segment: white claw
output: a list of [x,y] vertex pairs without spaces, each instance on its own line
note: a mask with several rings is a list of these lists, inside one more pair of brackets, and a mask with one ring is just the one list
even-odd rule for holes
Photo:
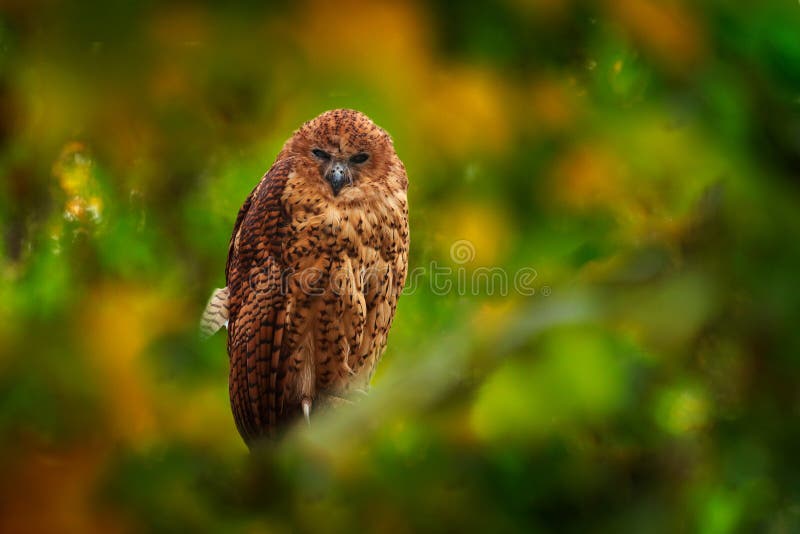
[[312,403],[310,398],[305,397],[301,402],[303,412],[305,420],[310,426],[310,411]]

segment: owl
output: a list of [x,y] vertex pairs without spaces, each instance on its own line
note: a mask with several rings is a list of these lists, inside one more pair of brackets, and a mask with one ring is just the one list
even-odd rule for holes
[[391,137],[361,112],[339,108],[324,113],[302,125],[283,146],[274,163],[243,204],[236,218],[228,250],[225,287],[214,291],[201,321],[201,331],[208,336],[223,326],[228,328],[229,389],[232,412],[239,432],[248,445],[274,436],[289,423],[309,416],[319,406],[347,403],[357,393],[365,393],[383,352],[407,271],[409,238],[406,171],[393,146]]

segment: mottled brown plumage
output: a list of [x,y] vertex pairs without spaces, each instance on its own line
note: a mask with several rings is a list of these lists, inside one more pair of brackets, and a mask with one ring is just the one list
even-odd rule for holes
[[[301,417],[304,407],[317,406],[324,399],[344,399],[356,391],[365,391],[384,349],[398,298],[406,278],[409,235],[407,216],[407,175],[387,133],[358,111],[334,109],[304,124],[285,144],[275,162],[244,203],[236,219],[228,253],[226,272],[227,287],[213,296],[204,322],[218,327],[227,317],[231,404],[238,430],[249,445],[262,436],[271,436],[285,424]],[[219,309],[227,288],[227,316]]]

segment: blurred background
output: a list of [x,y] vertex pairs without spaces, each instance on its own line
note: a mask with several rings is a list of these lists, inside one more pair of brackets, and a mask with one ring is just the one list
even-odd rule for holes
[[[776,0],[737,6],[725,1],[621,0],[505,0],[492,3],[312,1],[261,3],[78,2],[2,0],[0,16],[0,532],[230,531],[239,532],[587,531],[800,532],[800,330],[800,247],[800,3]],[[411,273],[370,398],[348,410],[327,414],[273,446],[251,456],[236,432],[229,409],[224,331],[204,343],[196,337],[196,321],[212,289],[223,285],[228,240],[238,208],[296,127],[326,109],[359,108],[391,133],[410,176]]]

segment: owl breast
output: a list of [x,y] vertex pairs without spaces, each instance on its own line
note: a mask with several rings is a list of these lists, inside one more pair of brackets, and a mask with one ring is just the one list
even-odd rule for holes
[[[404,279],[407,248],[405,192],[398,195],[389,195],[338,202],[305,193],[303,202],[286,202],[289,227],[283,249],[283,262],[287,267],[287,331],[291,354],[286,358],[284,371],[295,378],[287,384],[285,401],[293,405],[305,397],[314,397],[320,393],[345,397],[355,390],[366,391],[375,366],[383,350]],[[287,187],[287,195],[300,193],[293,187]]]

